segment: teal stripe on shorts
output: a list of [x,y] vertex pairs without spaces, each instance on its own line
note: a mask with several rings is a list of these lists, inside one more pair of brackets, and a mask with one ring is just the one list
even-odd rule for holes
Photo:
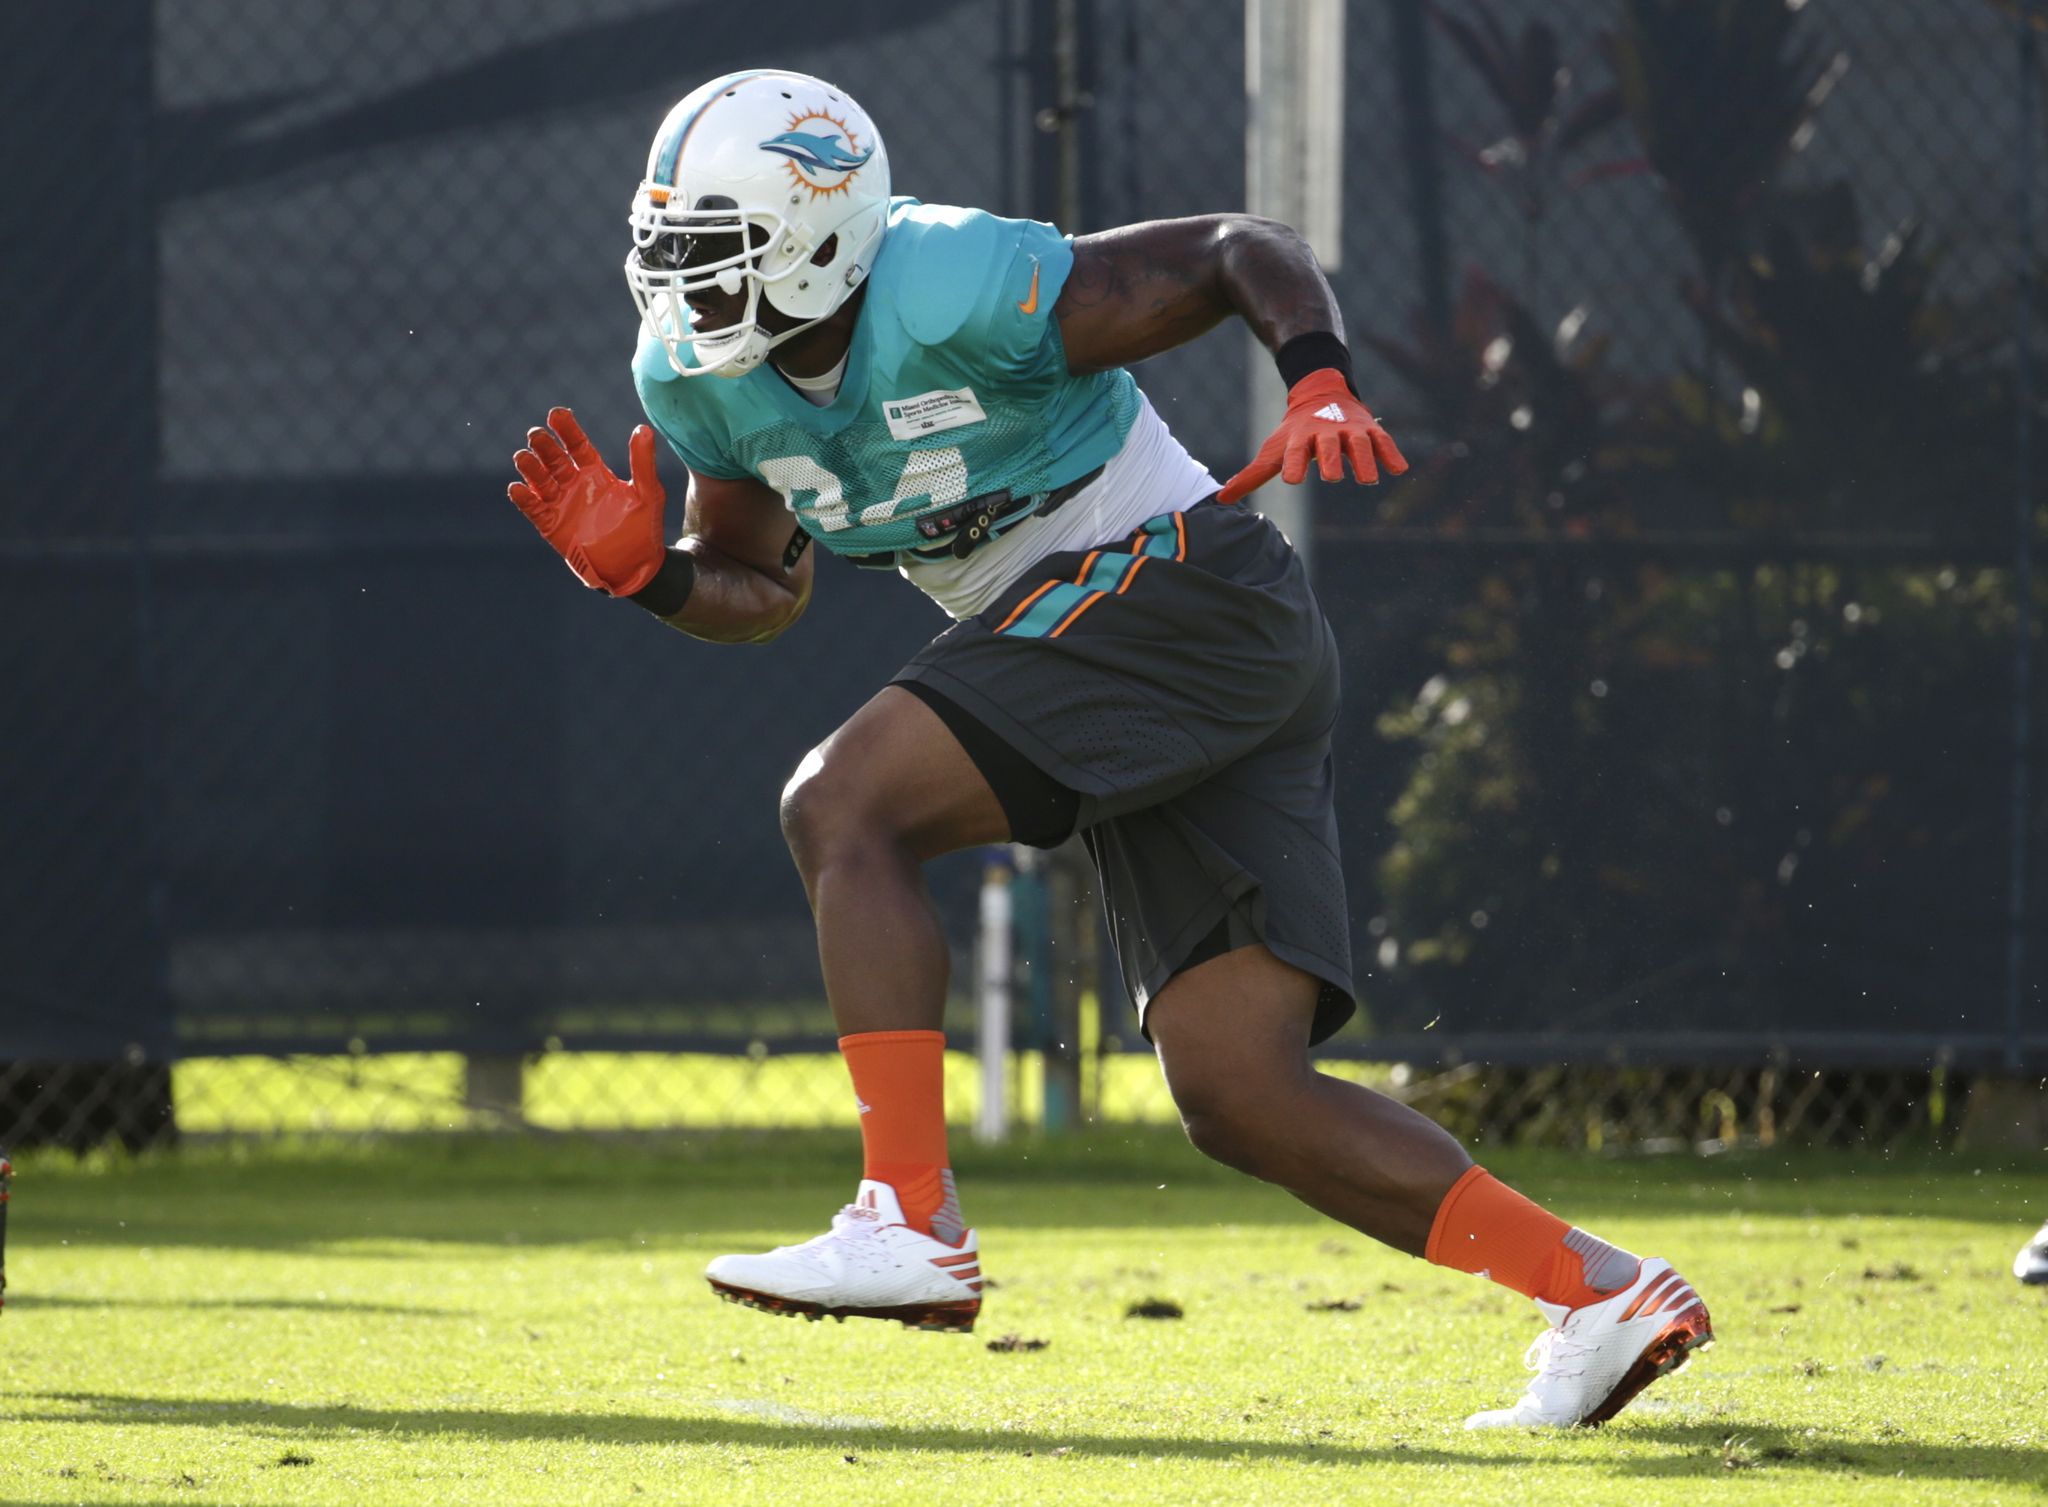
[[1181,551],[1181,536],[1176,524],[1177,514],[1163,514],[1147,520],[1140,532],[1144,535],[1138,552],[1161,558],[1175,558]]
[[1011,637],[1036,638],[1045,636],[1084,598],[1092,594],[1087,588],[1072,582],[1062,582],[1039,597],[1020,619],[1002,631]]

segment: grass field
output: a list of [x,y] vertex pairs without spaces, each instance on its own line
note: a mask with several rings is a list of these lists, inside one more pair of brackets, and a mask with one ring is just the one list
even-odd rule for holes
[[[1461,1418],[1516,1393],[1534,1309],[1499,1289],[1392,1254],[1198,1158],[1168,1132],[1128,1132],[965,1155],[961,1186],[997,1284],[972,1339],[772,1318],[712,1301],[698,1275],[711,1254],[812,1234],[852,1188],[852,1141],[843,1135],[739,1136],[642,1146],[458,1138],[357,1148],[202,1149],[159,1161],[28,1159],[16,1184],[8,1309],[0,1324],[0,1501],[163,1503],[1368,1503],[2039,1502],[2048,1479],[2048,1295],[2011,1281],[2010,1253],[2048,1208],[2048,1167],[1971,1157],[1737,1153],[1710,1160],[1500,1156],[1489,1164],[1560,1210],[1632,1247],[1677,1257],[1714,1306],[1722,1343],[1600,1433],[1468,1436]],[[1125,1317],[1147,1297],[1180,1304],[1177,1320]],[[1042,1349],[990,1350],[1006,1334],[1047,1342]]]

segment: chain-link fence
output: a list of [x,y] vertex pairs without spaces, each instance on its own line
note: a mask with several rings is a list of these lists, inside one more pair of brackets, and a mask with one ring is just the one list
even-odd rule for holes
[[[837,1053],[776,1054],[762,1050],[749,1054],[545,1052],[514,1059],[470,1058],[454,1053],[198,1057],[167,1067],[16,1063],[0,1069],[0,1087],[36,1143],[83,1149],[108,1143],[139,1149],[188,1141],[284,1135],[324,1138],[442,1133],[639,1134],[858,1128],[854,1101]],[[1789,1061],[1722,1067],[1555,1065],[1531,1068],[1473,1062],[1437,1069],[1336,1058],[1323,1068],[1418,1107],[1469,1144],[1545,1146],[1620,1153],[1713,1152],[1781,1144],[1894,1148],[2010,1144],[2016,1127],[2035,1133],[2040,1120],[1992,1093],[1978,1095],[1976,1076],[1943,1068],[1805,1067]],[[1151,1059],[1111,1047],[1082,1063],[1080,1112],[1070,1125],[1174,1125],[1178,1115]],[[1011,1058],[1007,1102],[1020,1125],[1048,1121],[1048,1055],[1020,1051]],[[945,1101],[957,1137],[978,1129],[984,1088],[979,1060],[957,1051],[946,1058]]]
[[[4,652],[0,1137],[28,1126],[74,1139],[297,1128],[838,1123],[848,1114],[801,889],[774,832],[786,772],[943,622],[915,591],[826,561],[810,618],[773,653],[697,645],[576,592],[502,499],[506,454],[554,402],[615,446],[634,421],[622,217],[651,129],[701,77],[770,62],[827,75],[859,97],[887,134],[899,192],[1098,227],[1244,202],[1246,13],[1236,0],[964,0],[860,15],[805,3],[778,10],[772,41],[742,9],[642,0],[355,9],[124,0],[24,20],[11,118],[33,215],[6,242],[19,351],[0,383],[22,450],[0,502],[0,639]],[[2029,329],[2042,120],[2016,2],[1377,0],[1345,6],[1344,253],[1334,271],[1366,393],[1402,437],[1415,471],[1378,495],[1316,486],[1316,580],[1347,657],[1338,776],[1364,1014],[1333,1055],[1413,1062],[1432,1106],[1561,1139],[1714,1139],[1726,1103],[1738,1138],[1882,1122],[1868,1095],[1930,1111],[1932,1074],[2015,1069],[2048,1053],[2039,868],[2042,780],[2014,719],[2038,700],[2015,666],[2017,517],[2028,511]],[[1246,455],[1246,343],[1219,333],[1140,369],[1150,401],[1219,475]],[[969,1040],[976,863],[933,870],[956,954],[953,1035]],[[1094,1114],[1166,1117],[1151,1064],[1088,1046]],[[1622,1056],[1585,1111],[1546,1117],[1555,1063],[1609,1063]],[[1109,1048],[1143,1046],[1114,996],[1099,1029]],[[1053,1049],[1024,1033],[1018,1103]],[[1476,1100],[1474,1060],[1512,1065]]]
[[1429,124],[1441,146],[1414,201],[1424,247],[1420,292],[1346,287],[1396,430],[1436,442],[1372,520],[1326,496],[1319,587],[1348,641],[1350,788],[1379,792],[1377,808],[1352,802],[1345,840],[1371,869],[1356,898],[1377,1028],[1415,1044],[1426,1027],[1517,1051],[1597,1058],[1605,1043],[1697,1035],[1717,1053],[1805,1032],[1881,1039],[1925,1065],[1945,1046],[2011,1062],[2040,1045],[2043,911],[2032,865],[2014,871],[2015,840],[2040,834],[2039,784],[2016,812],[2015,767],[2039,768],[2013,727],[2037,692],[2014,681],[2020,354],[2013,337],[2039,124],[2011,10],[1988,4],[1696,7],[1645,0],[1559,7],[1474,2],[1430,9]]

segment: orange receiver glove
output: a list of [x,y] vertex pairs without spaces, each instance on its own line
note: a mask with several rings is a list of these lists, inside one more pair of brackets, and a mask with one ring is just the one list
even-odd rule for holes
[[665,495],[656,470],[654,431],[646,424],[636,427],[629,440],[630,480],[621,479],[610,470],[569,409],[559,407],[549,410],[547,427],[528,430],[527,447],[514,454],[514,464],[523,479],[507,486],[510,499],[586,585],[616,597],[629,597],[645,588],[660,569],[665,557],[664,521]]
[[1327,367],[1304,376],[1290,388],[1287,409],[1279,425],[1263,444],[1250,464],[1228,480],[1217,496],[1220,503],[1235,503],[1278,475],[1290,485],[1304,481],[1311,456],[1317,461],[1323,481],[1342,481],[1344,458],[1348,455],[1358,483],[1376,484],[1381,465],[1391,474],[1402,474],[1408,466],[1389,434],[1349,388],[1341,371]]

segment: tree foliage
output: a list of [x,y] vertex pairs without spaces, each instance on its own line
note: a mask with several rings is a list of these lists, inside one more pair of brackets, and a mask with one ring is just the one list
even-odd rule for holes
[[[1784,0],[1620,0],[1605,48],[1618,110],[1701,266],[1686,290],[1704,356],[1651,376],[1616,377],[1584,304],[1550,326],[1487,269],[1467,272],[1448,329],[1365,337],[1404,384],[1392,409],[1447,440],[1403,488],[1398,521],[1452,532],[1486,528],[1614,543],[1615,548],[1531,549],[1468,574],[1434,635],[1434,672],[1381,716],[1380,730],[1414,755],[1381,861],[1380,968],[1459,1030],[1542,1019],[1561,1029],[1895,1027],[1902,1000],[1954,997],[1957,1025],[1993,1026],[2005,880],[2004,779],[2013,605],[2007,575],[1979,564],[2010,538],[2012,392],[2003,350],[1939,295],[1926,230],[1862,226],[1853,183],[1792,190],[1781,181],[1846,63],[1823,55]],[[1443,18],[1462,55],[1531,140],[1553,135],[1554,104],[1534,82],[1555,51],[1528,31],[1517,46],[1482,9]],[[1621,546],[1678,529],[1726,540],[1718,555]],[[1858,547],[1874,535],[1919,540],[1923,554],[1905,563]]]

